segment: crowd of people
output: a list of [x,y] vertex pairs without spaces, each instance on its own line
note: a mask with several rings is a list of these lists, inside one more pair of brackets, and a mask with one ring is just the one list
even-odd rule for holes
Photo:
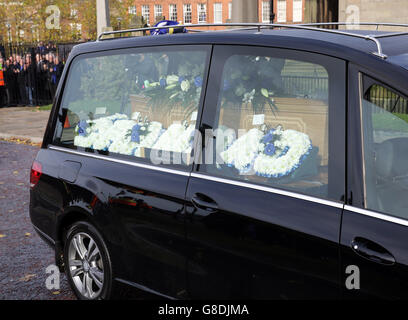
[[45,46],[41,42],[37,48],[33,48],[23,55],[17,54],[12,54],[7,58],[0,53],[0,107],[22,105],[27,106],[42,105],[51,103],[63,71],[64,65],[60,59],[56,51],[55,45],[49,44]]

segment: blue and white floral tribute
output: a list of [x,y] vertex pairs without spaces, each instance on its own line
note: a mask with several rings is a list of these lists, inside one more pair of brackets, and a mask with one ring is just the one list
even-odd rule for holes
[[269,178],[278,178],[289,175],[299,168],[312,149],[312,143],[308,135],[291,129],[285,130],[280,126],[267,130],[261,130],[254,128],[233,142],[231,146],[225,151],[221,152],[221,156],[223,160],[227,165],[235,167],[241,174],[254,174]]

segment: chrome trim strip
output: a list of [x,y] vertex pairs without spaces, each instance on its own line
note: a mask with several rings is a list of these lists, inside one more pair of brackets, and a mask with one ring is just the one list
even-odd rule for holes
[[53,147],[52,145],[47,148],[54,150],[73,154],[80,155],[92,158],[114,162],[128,165],[146,169],[164,172],[179,175],[186,176],[190,176],[190,173],[173,169],[164,168],[162,167],[158,167],[151,165],[143,164],[135,162],[129,161],[113,158],[106,156],[93,154],[85,152],[73,150],[66,148],[54,146]]
[[359,97],[360,119],[360,128],[361,150],[362,161],[363,177],[363,191],[364,193],[363,197],[364,199],[364,203],[367,204],[367,199],[366,172],[366,165],[365,156],[364,143],[365,139],[364,134],[363,113],[363,76],[361,72],[360,71],[358,75],[359,87]]
[[155,295],[163,297],[168,299],[175,300],[177,300],[174,298],[156,291],[147,287],[134,282],[133,282],[118,278],[115,278],[115,280],[122,283],[150,293]]
[[272,193],[299,199],[307,201],[321,204],[342,209],[343,209],[344,205],[343,203],[336,202],[328,200],[321,199],[288,191],[265,186],[256,185],[244,182],[238,181],[217,177],[196,173],[191,173],[191,177],[213,181],[242,187]]
[[38,228],[38,227],[33,224],[32,225],[36,231],[47,239],[54,245],[55,245],[55,241],[49,236],[44,232]]
[[386,221],[405,226],[408,226],[408,221],[401,218],[394,217],[364,209],[354,207],[349,205],[345,205],[344,210],[350,211],[356,213],[357,213],[375,218]]

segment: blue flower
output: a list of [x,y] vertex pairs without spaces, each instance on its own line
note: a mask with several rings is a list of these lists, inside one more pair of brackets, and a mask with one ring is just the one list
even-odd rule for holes
[[274,135],[274,131],[276,130],[272,129],[262,138],[262,143],[266,144],[273,140]]
[[279,158],[285,155],[286,155],[290,148],[288,147],[290,146],[286,146],[278,157]]
[[132,142],[136,142],[139,143],[140,141],[140,135],[139,131],[141,127],[139,127],[141,126],[137,124],[133,126],[131,134],[131,140]]
[[86,134],[86,129],[88,126],[88,124],[86,120],[81,120],[78,124],[78,134],[81,136],[85,136]]
[[192,131],[190,134],[189,138],[189,142],[192,143],[194,140],[195,135],[195,131]]
[[275,150],[276,151],[275,147],[273,143],[269,143],[265,148],[264,153],[269,156],[273,156],[271,155],[275,154]]
[[163,78],[162,79],[161,78],[159,82],[161,87],[165,87],[167,85],[166,80],[167,79]]
[[194,83],[196,87],[201,87],[202,85],[202,78],[199,76],[198,76],[194,78]]
[[182,84],[180,83],[186,79],[182,76],[179,76],[179,81],[178,79],[179,84]]

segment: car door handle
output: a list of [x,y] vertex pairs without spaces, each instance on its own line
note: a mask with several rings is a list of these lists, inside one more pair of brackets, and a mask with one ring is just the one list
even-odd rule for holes
[[196,208],[204,210],[208,212],[214,212],[218,210],[218,206],[217,203],[208,197],[200,194],[196,194],[192,197],[191,201]]
[[353,251],[360,256],[369,260],[375,262],[386,265],[391,265],[395,264],[395,258],[390,252],[380,245],[370,240],[361,237],[357,237],[352,241],[351,246]]

